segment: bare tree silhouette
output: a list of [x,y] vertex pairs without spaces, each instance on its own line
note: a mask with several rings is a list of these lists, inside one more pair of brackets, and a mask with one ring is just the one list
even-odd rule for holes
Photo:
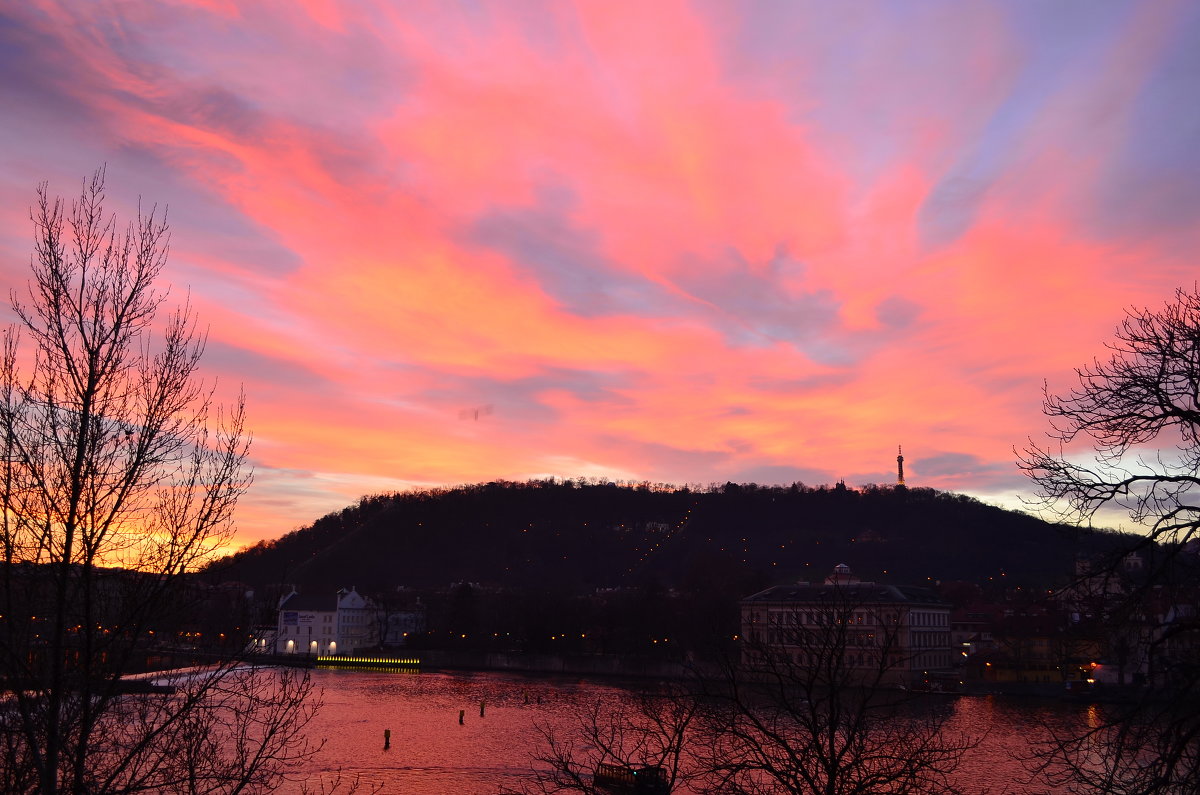
[[181,607],[179,585],[184,577],[230,537],[233,508],[250,483],[243,403],[220,409],[196,374],[206,341],[188,305],[162,314],[164,295],[155,286],[169,255],[166,218],[153,209],[122,230],[104,210],[104,170],[99,170],[69,207],[40,187],[32,216],[36,237],[29,292],[11,297],[19,323],[6,331],[0,373],[0,681],[0,789],[8,792],[71,793],[177,792],[214,793],[265,791],[277,785],[288,766],[310,755],[301,731],[317,706],[307,676],[248,669],[231,659],[173,680],[174,693],[132,695],[122,676],[136,666],[151,633]]
[[[1175,300],[1159,309],[1132,309],[1118,327],[1107,359],[1076,369],[1078,385],[1065,395],[1045,394],[1044,409],[1051,426],[1046,444],[1031,442],[1018,455],[1019,464],[1039,490],[1033,505],[1071,523],[1090,524],[1101,511],[1123,512],[1147,529],[1142,539],[1105,560],[1094,562],[1072,588],[1106,595],[1105,618],[1111,624],[1124,617],[1127,632],[1116,626],[1110,653],[1121,661],[1122,681],[1130,659],[1146,660],[1142,675],[1148,684],[1135,703],[1105,707],[1091,724],[1058,736],[1045,747],[1035,767],[1052,782],[1079,792],[1131,793],[1200,792],[1200,626],[1197,622],[1200,567],[1192,552],[1200,525],[1200,291],[1177,289]],[[1137,576],[1131,579],[1126,570],[1131,559],[1139,562]],[[1138,648],[1129,648],[1131,637],[1138,639]]]

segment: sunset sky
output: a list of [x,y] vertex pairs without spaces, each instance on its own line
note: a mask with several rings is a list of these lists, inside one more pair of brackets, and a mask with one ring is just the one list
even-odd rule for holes
[[6,289],[24,285],[32,248],[28,210],[39,182],[68,197],[95,168],[106,163],[111,207],[126,218],[142,202],[169,206],[173,250],[165,278],[211,327],[204,371],[228,398],[244,385],[254,437],[255,484],[238,511],[240,541],[276,537],[367,494],[413,487],[550,476],[679,483],[892,483],[897,444],[904,444],[908,484],[957,491],[1012,506],[1027,489],[1012,450],[1043,430],[1041,387],[1067,388],[1073,368],[1100,354],[1127,306],[1161,306],[1177,287],[1195,284],[1200,243],[1200,2],[826,2],[350,2],[331,0],[23,3],[0,9],[0,278]]

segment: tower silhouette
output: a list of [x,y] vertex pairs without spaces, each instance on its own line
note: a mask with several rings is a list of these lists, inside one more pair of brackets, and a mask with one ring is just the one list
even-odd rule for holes
[[903,466],[904,460],[902,453],[902,447],[898,445],[897,467],[898,475],[897,486],[905,486],[904,470]]

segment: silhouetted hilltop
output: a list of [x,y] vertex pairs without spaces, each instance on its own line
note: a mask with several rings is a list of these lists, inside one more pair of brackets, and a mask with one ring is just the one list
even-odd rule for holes
[[1072,571],[1075,557],[1106,547],[1119,536],[1048,524],[1029,515],[993,507],[966,496],[920,488],[770,487],[730,483],[700,491],[674,487],[552,480],[503,482],[371,496],[274,541],[264,542],[210,566],[212,576],[264,587],[285,582],[319,590],[352,584],[365,591],[392,590],[399,585],[425,589],[455,582],[578,593],[604,588],[652,587],[743,593],[771,584],[821,579],[835,563],[846,562],[863,578],[902,583],[959,580],[1042,587],[1061,581]]

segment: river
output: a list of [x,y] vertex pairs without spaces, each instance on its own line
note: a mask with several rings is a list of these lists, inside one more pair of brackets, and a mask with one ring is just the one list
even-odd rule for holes
[[[418,673],[317,670],[312,675],[324,694],[324,706],[309,728],[308,737],[325,745],[308,770],[309,791],[320,778],[329,781],[340,771],[344,780],[358,777],[363,784],[382,786],[382,792],[409,795],[485,795],[530,779],[530,753],[541,740],[534,722],[568,728],[570,706],[583,700],[617,701],[623,692],[618,684],[561,677],[531,677],[500,673],[423,672]],[[1044,785],[1028,785],[1022,765],[1013,756],[1027,753],[1042,721],[1058,724],[1088,715],[1089,706],[988,696],[948,697],[941,708],[949,710],[946,731],[986,736],[964,761],[957,777],[972,791],[1014,795],[1048,792]],[[390,730],[391,748],[384,751],[384,730]],[[300,793],[299,783],[291,783],[282,792]]]

